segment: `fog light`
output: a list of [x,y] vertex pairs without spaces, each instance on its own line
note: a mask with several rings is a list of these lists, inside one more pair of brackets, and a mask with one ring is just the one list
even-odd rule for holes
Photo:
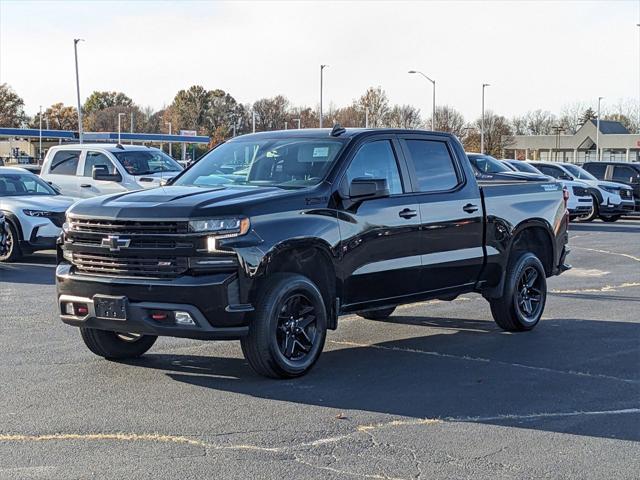
[[88,314],[88,308],[86,305],[80,304],[76,304],[74,307],[76,311],[78,316],[83,316]]
[[209,236],[208,238],[207,236],[207,251],[210,252],[217,252],[216,237],[212,236]]
[[186,325],[195,326],[195,323],[191,316],[188,312],[180,311],[176,311],[175,314],[175,323],[179,325]]
[[75,312],[73,303],[69,302],[64,304],[64,311],[66,315],[75,315]]

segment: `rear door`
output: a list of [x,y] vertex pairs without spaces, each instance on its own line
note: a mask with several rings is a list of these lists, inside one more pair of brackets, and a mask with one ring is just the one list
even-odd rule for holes
[[49,165],[49,169],[45,177],[45,180],[52,183],[56,186],[60,188],[62,194],[74,197],[79,197],[79,179],[77,176],[80,163],[81,150],[65,150],[56,150]]
[[402,153],[394,136],[382,135],[368,139],[356,148],[338,184],[347,185],[355,178],[386,178],[391,196],[355,202],[345,201],[338,209],[339,228],[342,241],[342,259],[341,263],[344,295],[343,304],[352,306],[375,306],[376,302],[384,304],[389,299],[410,295],[420,291],[419,285],[421,264],[419,253],[420,231],[419,205],[416,196],[412,194]]
[[470,165],[465,168],[462,162],[467,162],[467,158],[459,158],[463,153],[458,151],[448,138],[439,136],[413,135],[400,136],[402,148],[405,153],[414,191],[419,193],[421,224],[420,254],[422,266],[421,288],[424,292],[473,284],[478,279],[484,260],[483,237],[483,213],[479,189],[475,180],[472,176]]

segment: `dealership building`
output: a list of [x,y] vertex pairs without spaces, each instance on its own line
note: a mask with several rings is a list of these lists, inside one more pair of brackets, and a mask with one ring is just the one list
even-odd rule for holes
[[591,120],[580,127],[574,135],[565,135],[561,133],[550,135],[513,135],[513,141],[504,147],[504,158],[510,158],[579,163],[597,160],[596,145],[600,148],[600,160],[607,161],[640,162],[640,134],[631,134],[620,122],[601,120],[599,124],[599,133],[596,120]]

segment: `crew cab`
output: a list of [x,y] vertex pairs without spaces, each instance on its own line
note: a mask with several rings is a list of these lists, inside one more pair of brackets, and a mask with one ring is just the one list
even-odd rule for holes
[[90,144],[74,144],[50,147],[45,158],[40,175],[47,182],[55,186],[65,195],[79,198],[83,198],[155,187],[177,175],[184,168],[160,149],[136,145]]
[[59,246],[56,276],[58,303],[62,322],[79,327],[86,346],[97,355],[115,360],[143,355],[160,335],[201,339],[238,339],[251,368],[267,377],[298,377],[312,368],[323,348],[327,329],[337,329],[339,315],[354,313],[368,319],[386,319],[398,305],[434,298],[450,300],[465,292],[480,292],[488,301],[496,324],[508,331],[532,330],[540,320],[546,301],[546,278],[566,270],[568,216],[562,186],[553,180],[513,178],[478,182],[460,143],[452,134],[396,129],[347,129],[335,128],[276,131],[239,136],[218,146],[163,187],[83,200],[69,210]]

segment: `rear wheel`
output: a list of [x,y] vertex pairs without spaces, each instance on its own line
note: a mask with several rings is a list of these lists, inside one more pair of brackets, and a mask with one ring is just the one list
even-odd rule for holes
[[86,328],[80,328],[81,335],[84,342],[91,352],[99,356],[109,359],[127,359],[139,357],[145,353],[152,347],[158,336],[145,335],[130,333],[124,333]]
[[615,222],[621,218],[621,215],[617,215],[605,216],[601,215],[600,218],[600,219],[604,222],[610,223]]
[[506,331],[522,331],[534,329],[540,319],[545,308],[547,290],[545,272],[541,262],[533,253],[524,252],[517,255],[509,264],[506,274],[503,296],[497,299],[491,299],[490,303],[492,315],[496,323]]
[[22,252],[19,243],[19,239],[16,228],[9,222],[7,220],[6,224],[6,246],[4,255],[0,255],[0,262],[13,262],[18,261],[22,256]]
[[319,290],[313,282],[302,275],[290,273],[273,274],[257,294],[256,308],[250,320],[249,334],[241,339],[241,346],[245,357],[252,368],[261,375],[276,378],[291,378],[303,375],[311,369],[319,357],[323,349],[326,335],[327,316],[324,300]]
[[383,308],[367,310],[356,312],[357,315],[363,318],[373,320],[383,320],[388,318],[394,312],[396,307],[389,307],[387,308]]

